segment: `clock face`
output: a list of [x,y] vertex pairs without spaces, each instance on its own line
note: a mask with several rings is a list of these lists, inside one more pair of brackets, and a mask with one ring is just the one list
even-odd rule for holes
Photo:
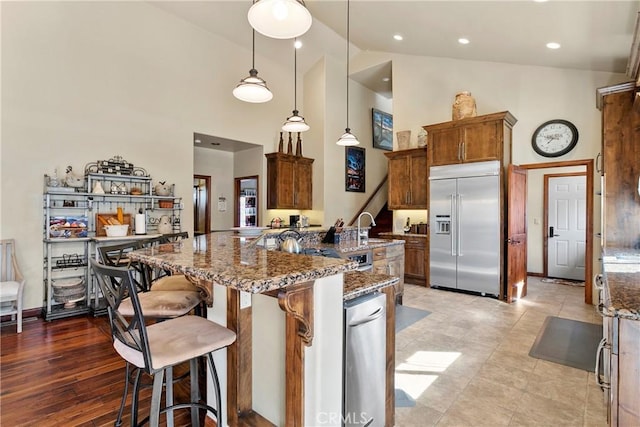
[[577,129],[571,122],[564,120],[557,119],[548,121],[539,126],[534,133],[532,139],[532,146],[535,152],[546,157],[557,157],[566,154],[576,146],[578,139],[578,133]]

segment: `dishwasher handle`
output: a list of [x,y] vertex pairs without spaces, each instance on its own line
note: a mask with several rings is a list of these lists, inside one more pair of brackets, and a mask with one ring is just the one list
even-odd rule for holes
[[384,306],[379,306],[376,310],[367,316],[363,317],[364,318],[355,319],[348,324],[348,326],[353,327],[361,325],[372,321],[375,320],[380,317],[384,314]]

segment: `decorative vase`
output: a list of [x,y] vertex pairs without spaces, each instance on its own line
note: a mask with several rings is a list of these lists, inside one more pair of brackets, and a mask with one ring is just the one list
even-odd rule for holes
[[399,150],[404,150],[409,148],[410,144],[411,131],[410,130],[406,130],[404,131],[400,131],[396,132],[398,147]]
[[296,151],[295,155],[299,157],[303,156],[302,155],[302,142],[300,132],[298,132],[297,135]]
[[425,147],[427,144],[426,140],[427,138],[427,132],[425,129],[421,129],[419,133],[418,134],[417,139],[418,143],[418,147]]
[[287,154],[292,155],[293,155],[292,135],[292,134],[293,133],[289,132],[287,150]]
[[457,120],[469,117],[474,117],[477,115],[475,99],[472,97],[470,92],[466,91],[461,92],[457,93],[454,102],[452,106],[452,120]]

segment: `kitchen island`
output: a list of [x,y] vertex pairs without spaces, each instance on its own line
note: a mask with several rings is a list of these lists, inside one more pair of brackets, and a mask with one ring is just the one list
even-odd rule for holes
[[[598,361],[595,373],[598,383],[605,392],[609,425],[615,426],[640,425],[640,249],[608,247],[603,249],[602,259],[604,276],[600,289],[600,301],[597,307],[603,317],[603,338],[598,350]],[[604,374],[600,375],[600,365]]]
[[[293,426],[316,425],[340,425],[342,386],[342,308],[345,283],[353,285],[353,280],[344,278],[346,272],[352,271],[358,266],[356,262],[338,258],[299,255],[267,250],[256,245],[255,240],[239,237],[231,233],[215,233],[194,238],[193,245],[182,243],[168,244],[133,252],[131,258],[150,265],[185,275],[200,288],[210,308],[208,318],[226,326],[238,334],[236,342],[227,349],[226,359],[222,351],[215,355],[219,373],[226,364],[226,375],[221,375],[221,384],[226,393],[227,420],[222,420],[222,425],[282,425]],[[378,289],[387,295],[387,346],[386,425],[394,425],[394,383],[393,378],[395,343],[394,281],[388,276],[369,275],[365,277],[355,276],[356,292],[360,294],[371,289]]]

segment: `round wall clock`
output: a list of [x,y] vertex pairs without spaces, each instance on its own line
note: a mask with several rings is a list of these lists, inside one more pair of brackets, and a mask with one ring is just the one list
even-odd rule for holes
[[576,146],[578,139],[578,130],[572,123],[566,120],[554,119],[541,124],[535,131],[532,137],[532,146],[535,152],[546,157],[558,157],[568,153]]

